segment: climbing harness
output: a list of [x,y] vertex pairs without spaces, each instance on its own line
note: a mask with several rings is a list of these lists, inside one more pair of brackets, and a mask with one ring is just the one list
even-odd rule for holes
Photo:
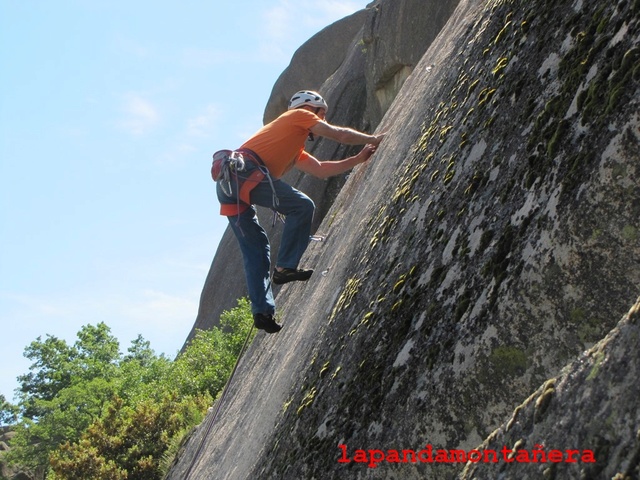
[[193,468],[195,465],[203,449],[205,440],[209,435],[220,411],[221,406],[226,396],[228,390],[230,386],[239,363],[245,351],[255,325],[251,325],[246,336],[245,341],[239,354],[233,369],[218,401],[218,404],[214,414],[209,421],[202,436],[197,450],[184,477],[184,480],[188,480]]
[[[211,169],[211,174],[214,181],[218,183],[226,196],[233,198],[233,188],[235,184],[236,198],[236,205],[229,203],[221,203],[221,214],[227,216],[238,216],[251,206],[250,194],[254,187],[266,180],[270,185],[272,192],[272,208],[274,212],[274,227],[278,216],[277,209],[279,202],[273,180],[268,169],[260,157],[251,150],[243,148],[235,151],[227,150],[220,150],[213,154],[213,161]],[[253,168],[248,167],[248,163],[252,164]],[[284,221],[282,215],[280,219]]]
[[232,189],[231,178],[236,173],[245,170],[245,164],[243,156],[239,152],[227,150],[222,150],[213,154],[213,160],[211,172],[213,180],[220,183],[220,185],[224,193],[228,196],[232,196]]

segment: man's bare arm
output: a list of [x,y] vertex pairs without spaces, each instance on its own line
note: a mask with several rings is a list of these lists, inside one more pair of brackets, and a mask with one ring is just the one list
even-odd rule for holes
[[375,151],[377,147],[368,143],[357,155],[342,160],[334,161],[320,161],[311,156],[297,161],[295,166],[299,170],[319,178],[326,178],[343,173],[351,169],[357,165],[368,160]]
[[376,146],[380,143],[385,134],[371,135],[346,127],[341,127],[332,125],[324,121],[320,121],[309,130],[315,135],[316,135],[328,138],[343,144],[354,145],[359,145],[370,144]]

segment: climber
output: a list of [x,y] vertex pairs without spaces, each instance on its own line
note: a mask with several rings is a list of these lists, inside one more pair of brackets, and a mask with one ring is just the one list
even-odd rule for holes
[[[278,332],[282,327],[274,320],[275,306],[271,283],[270,243],[266,233],[258,221],[255,205],[271,208],[286,219],[272,282],[279,285],[294,281],[307,281],[314,270],[298,268],[298,264],[309,242],[311,226],[315,205],[309,197],[281,180],[282,176],[294,167],[304,172],[320,178],[325,178],[343,173],[368,160],[382,140],[385,134],[370,135],[347,127],[335,126],[325,121],[328,105],[316,91],[298,91],[289,101],[288,110],[259,130],[236,151],[223,150],[215,153],[212,174],[217,186],[217,195],[221,205],[221,214],[227,216],[241,249],[247,285],[255,326],[269,333]],[[304,150],[306,138],[313,139],[317,135],[345,144],[366,146],[355,156],[335,161],[319,161]]]

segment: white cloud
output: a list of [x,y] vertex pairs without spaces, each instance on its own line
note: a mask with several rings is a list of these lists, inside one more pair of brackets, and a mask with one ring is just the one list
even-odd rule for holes
[[125,98],[122,110],[125,116],[118,124],[122,128],[129,133],[136,136],[142,135],[147,133],[155,127],[160,122],[160,115],[156,107],[148,100],[137,94],[128,94]]
[[190,137],[196,137],[203,138],[210,137],[216,121],[219,115],[218,109],[213,105],[208,105],[202,112],[187,121],[186,135]]
[[238,57],[239,53],[235,51],[199,48],[187,48],[182,51],[180,57],[183,67],[188,68],[209,68],[217,65],[222,66],[238,62],[239,61]]
[[265,20],[264,24],[266,31],[266,37],[271,41],[279,39],[284,39],[289,31],[288,26],[295,18],[295,14],[288,0],[282,0],[265,12]]
[[105,322],[110,328],[112,334],[118,339],[121,352],[126,352],[134,339],[141,335],[150,342],[156,354],[165,353],[169,358],[173,358],[185,341],[197,314],[199,289],[175,295],[152,289],[126,291],[87,295],[50,297],[38,295],[7,295],[0,292],[0,300],[11,302],[13,308],[4,317],[0,346],[7,361],[3,362],[0,368],[0,393],[9,399],[13,399],[13,392],[18,386],[17,377],[28,372],[31,362],[22,356],[24,349],[38,337],[45,339],[48,334],[72,344],[77,340],[77,334],[84,325]]
[[286,50],[292,45],[298,47],[326,26],[367,6],[363,2],[338,0],[328,0],[321,2],[313,0],[280,0],[264,12],[263,27],[263,40],[260,44],[260,51],[262,59],[267,60],[276,58],[288,60],[294,52]]
[[115,47],[125,55],[131,56],[139,58],[143,58],[148,57],[150,53],[149,48],[138,41],[124,35],[120,33],[115,35],[114,41]]
[[[22,293],[6,292],[0,292],[0,301],[14,307],[15,311],[21,318],[28,315],[33,318],[56,317],[63,317],[75,311],[75,307],[64,302],[60,302],[59,299],[49,299],[35,295]],[[6,328],[19,328],[20,322],[7,322]]]
[[188,160],[188,156],[198,151],[198,147],[188,142],[180,142],[166,148],[160,155],[154,158],[155,164],[163,166],[171,166],[173,167],[185,164]]
[[283,38],[290,31],[301,26],[308,27],[309,37],[326,26],[363,8],[362,2],[338,0],[327,0],[320,2],[313,0],[280,0],[265,13],[265,21],[267,32],[271,38]]
[[362,2],[335,0],[326,0],[322,2],[317,2],[308,0],[302,3],[308,6],[300,12],[299,21],[310,29],[310,36],[325,27],[365,7]]
[[[197,314],[200,285],[193,286],[191,290],[173,294],[150,288],[134,289],[127,291],[98,292],[81,295],[59,295],[54,298],[38,295],[2,296],[7,300],[13,301],[13,312],[9,314],[10,325],[3,326],[3,337],[11,341],[2,346],[4,350],[15,350],[13,357],[20,357],[18,352],[39,336],[43,338],[48,334],[64,339],[69,343],[75,343],[77,333],[83,325],[103,322],[107,324],[120,343],[121,350],[126,350],[131,342],[140,334],[151,343],[154,350],[172,354],[181,347]],[[20,325],[30,325],[26,332]],[[26,362],[22,361],[21,366],[24,371]]]
[[159,164],[172,166],[184,164],[188,159],[189,155],[208,147],[210,139],[214,136],[217,121],[220,115],[219,109],[213,105],[208,105],[204,109],[185,121],[183,127],[164,150],[161,155],[157,156],[154,160]]
[[142,329],[153,328],[159,328],[165,332],[174,329],[176,325],[187,323],[191,324],[195,318],[197,311],[197,295],[183,296],[170,294],[152,289],[145,289],[127,303],[121,306],[121,316],[132,321]]

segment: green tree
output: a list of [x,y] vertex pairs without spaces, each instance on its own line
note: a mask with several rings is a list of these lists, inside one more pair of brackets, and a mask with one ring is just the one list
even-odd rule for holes
[[25,357],[32,361],[29,374],[17,377],[20,384],[20,399],[21,420],[15,427],[16,434],[12,441],[12,449],[8,455],[9,461],[34,469],[47,466],[50,453],[64,441],[77,440],[85,429],[101,414],[104,407],[115,392],[114,377],[119,356],[119,344],[106,324],[102,323],[95,326],[89,325],[82,327],[78,334],[78,339],[72,347],[64,341],[48,334],[44,341],[40,336],[25,349]]
[[117,382],[117,393],[126,403],[132,404],[150,397],[159,401],[165,393],[177,390],[167,380],[173,367],[173,362],[163,355],[158,356],[151,348],[149,342],[139,335],[132,343],[119,365],[118,371],[114,381]]
[[0,426],[10,425],[15,423],[17,421],[17,417],[19,410],[17,406],[12,404],[7,401],[4,395],[0,394]]
[[19,376],[22,413],[26,418],[35,419],[47,413],[50,406],[46,403],[54,400],[64,389],[98,378],[108,378],[112,376],[119,357],[119,344],[116,338],[111,335],[109,327],[104,322],[95,326],[89,325],[83,326],[77,335],[78,339],[72,347],[64,341],[48,334],[44,341],[39,337],[26,348],[24,356],[33,362],[28,374]]
[[207,331],[198,330],[188,347],[177,359],[174,363],[170,381],[182,394],[191,395],[206,391],[214,398],[222,391],[230,375],[247,336],[250,331],[254,335],[250,304],[247,298],[238,299],[238,305],[233,309],[222,313],[219,326]]
[[252,319],[249,302],[243,298],[236,308],[222,314],[220,327],[199,334],[175,361],[154,353],[149,343],[140,336],[132,342],[126,354],[119,353],[119,344],[105,324],[83,326],[72,346],[54,336],[40,337],[25,349],[25,356],[32,361],[29,373],[20,377],[20,421],[15,425],[16,434],[7,457],[12,463],[34,470],[47,468],[50,462],[59,478],[141,479],[158,478],[158,463],[170,445],[175,446],[181,435],[199,420],[211,402],[223,389],[249,332],[253,332]]
[[21,407],[23,415],[28,418],[34,418],[44,413],[36,407],[37,400],[52,400],[58,392],[71,384],[72,372],[70,368],[74,354],[72,348],[68,346],[66,342],[48,334],[44,341],[39,337],[25,349],[24,356],[33,362],[30,368],[30,373],[17,377],[21,385],[20,390],[22,397]]

